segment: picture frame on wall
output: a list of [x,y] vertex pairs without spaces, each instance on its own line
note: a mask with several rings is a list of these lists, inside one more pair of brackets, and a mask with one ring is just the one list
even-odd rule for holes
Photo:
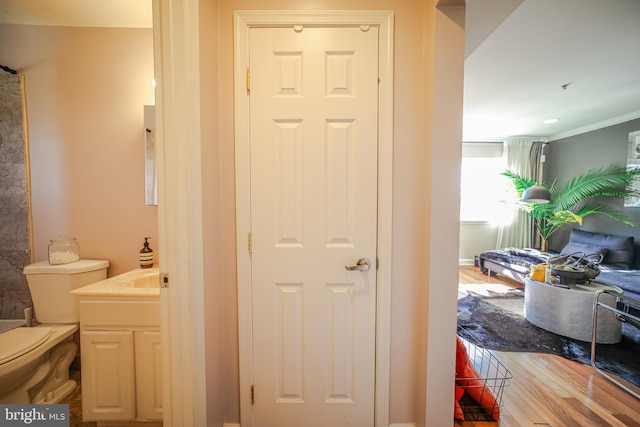
[[[629,133],[629,143],[627,159],[627,168],[628,170],[640,168],[640,131],[639,131]],[[624,207],[640,207],[640,195],[635,197],[626,197],[624,200]],[[630,189],[635,191],[636,193],[640,194],[640,177],[638,177],[629,185]]]

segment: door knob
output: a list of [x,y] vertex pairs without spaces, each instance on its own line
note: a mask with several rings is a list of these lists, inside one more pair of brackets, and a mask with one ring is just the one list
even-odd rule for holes
[[371,268],[371,263],[369,259],[367,258],[362,258],[357,261],[357,262],[355,266],[345,266],[345,269],[349,271],[367,271]]

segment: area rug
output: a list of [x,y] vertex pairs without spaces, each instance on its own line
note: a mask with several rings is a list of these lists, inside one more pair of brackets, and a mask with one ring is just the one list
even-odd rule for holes
[[[524,318],[524,298],[499,296],[495,297],[483,297],[468,295],[458,300],[458,332],[460,336],[470,339],[491,350],[518,352],[536,352],[554,354],[586,364],[590,364],[591,344],[558,335],[537,327]],[[598,345],[596,355],[596,365],[600,368],[612,373],[640,387],[640,329],[628,324],[622,324],[622,340],[619,344]]]

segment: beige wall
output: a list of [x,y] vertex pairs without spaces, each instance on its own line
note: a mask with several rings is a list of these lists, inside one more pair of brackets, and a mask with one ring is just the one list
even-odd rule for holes
[[[437,415],[426,415],[427,337],[437,343],[441,332],[452,348],[433,346],[431,358],[442,354],[447,360],[440,371],[446,378],[443,385],[434,381],[433,387],[440,387],[445,405],[431,409],[450,420],[452,415],[453,373],[452,359],[455,330],[458,228],[456,184],[459,167],[461,130],[462,74],[461,28],[454,24],[458,31],[456,43],[448,52],[446,44],[440,45],[440,57],[454,56],[454,64],[458,67],[444,83],[440,94],[434,94],[434,75],[435,1],[389,0],[329,0],[321,2],[310,0],[275,0],[268,3],[259,0],[200,2],[200,36],[201,86],[207,88],[205,96],[217,97],[218,105],[211,105],[209,100],[202,100],[203,152],[212,149],[212,158],[203,162],[204,169],[215,169],[218,176],[210,178],[220,186],[215,190],[204,190],[204,215],[219,221],[208,230],[205,242],[214,242],[218,272],[206,264],[211,258],[205,258],[206,353],[208,418],[218,420],[220,411],[225,411],[224,421],[239,422],[238,357],[235,239],[234,140],[233,123],[233,11],[255,9],[368,9],[393,10],[395,17],[395,69],[393,247],[390,419],[392,423],[416,422],[423,426],[427,419],[437,419]],[[452,231],[450,237],[439,242],[434,262],[438,262],[438,256],[446,256],[453,260],[451,268],[440,271],[436,286],[430,287],[429,249],[430,221],[435,218],[444,231]],[[440,176],[447,181],[439,187],[449,196],[441,205],[431,203],[431,171],[433,162],[445,170]],[[427,304],[439,300],[449,322],[447,327],[438,329],[435,317],[430,331]],[[440,133],[433,134],[430,125],[444,98],[454,112],[454,121],[445,121],[451,109],[440,113]],[[432,149],[434,137],[443,148]],[[446,85],[452,81],[455,91],[447,92]],[[216,118],[217,127],[205,123]],[[447,102],[452,95],[460,99]],[[438,214],[431,217],[430,212],[440,210]]]
[[427,107],[423,123],[428,157],[428,190],[424,197],[429,202],[425,214],[429,222],[424,234],[428,236],[428,261],[425,269],[428,275],[426,298],[421,308],[426,317],[426,357],[421,361],[426,361],[425,412],[424,422],[418,417],[418,426],[448,426],[452,416],[450,395],[455,392],[451,377],[455,369],[455,353],[452,349],[455,345],[457,308],[458,263],[456,257],[458,252],[460,199],[459,195],[460,181],[464,53],[464,29],[465,13],[464,2],[459,0],[440,0],[431,20],[425,17],[425,33],[423,57],[433,75],[426,71],[424,96]]
[[460,265],[473,265],[474,261],[474,257],[485,251],[495,249],[498,235],[498,225],[484,222],[460,222],[460,238],[459,259]]
[[219,100],[222,83],[220,76],[225,67],[223,58],[219,57],[220,43],[216,43],[219,25],[217,1],[203,1],[200,7],[200,56],[201,76],[200,89],[202,118],[201,122],[202,144],[203,215],[206,219],[203,224],[204,244],[204,299],[206,376],[207,424],[213,426],[221,426],[226,422],[239,422],[239,378],[238,355],[237,296],[235,265],[235,214],[233,137],[222,138],[228,127],[233,127],[233,117],[228,116],[233,104],[226,105]]
[[82,258],[106,259],[110,261],[109,275],[113,275],[138,267],[138,253],[146,236],[150,236],[151,247],[157,250],[157,231],[156,208],[144,205],[144,139],[143,106],[153,102],[153,38],[151,29],[113,29],[0,25],[0,62],[25,74],[29,130],[33,223],[35,261],[46,260],[48,240],[64,234],[78,238]]

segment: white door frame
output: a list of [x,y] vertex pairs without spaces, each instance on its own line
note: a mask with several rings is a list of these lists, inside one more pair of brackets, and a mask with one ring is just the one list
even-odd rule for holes
[[389,426],[389,394],[392,234],[392,183],[393,147],[393,11],[236,11],[234,15],[234,64],[236,201],[239,355],[240,393],[240,420],[243,427],[253,426],[251,405],[252,357],[251,259],[248,249],[247,237],[251,231],[250,206],[249,99],[246,86],[246,71],[248,67],[249,33],[250,27],[284,27],[297,25],[318,26],[377,26],[379,30],[379,72],[378,165],[378,267],[376,325],[376,352],[375,427],[385,427]]
[[153,0],[154,75],[157,83],[156,95],[158,195],[159,263],[162,272],[168,274],[169,286],[160,289],[163,371],[163,422],[165,426],[205,426],[207,415],[205,372],[204,323],[203,230],[201,160],[202,145],[200,119],[199,0]]

